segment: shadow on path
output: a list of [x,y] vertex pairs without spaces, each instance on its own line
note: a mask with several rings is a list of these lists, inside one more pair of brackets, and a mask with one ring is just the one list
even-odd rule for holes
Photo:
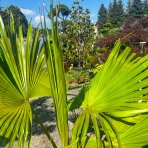
[[[31,103],[32,106],[42,121],[43,123],[51,134],[55,129],[56,127],[56,121],[54,109],[53,104],[51,98],[43,97],[45,98],[41,98],[37,100],[35,100],[32,102]],[[36,120],[34,116],[33,117],[32,133],[34,135],[38,135],[43,134],[43,132],[40,125]]]

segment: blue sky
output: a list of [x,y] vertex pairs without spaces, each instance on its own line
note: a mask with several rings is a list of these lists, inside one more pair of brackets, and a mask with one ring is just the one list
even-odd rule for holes
[[[42,2],[44,2],[48,10],[49,6],[49,1],[51,0],[1,0],[0,2],[0,6],[5,7],[12,5],[19,7],[23,13],[24,13],[28,20],[30,20],[32,17],[32,21],[35,27],[39,22],[40,20],[39,12],[39,8],[42,6]],[[107,8],[109,4],[109,3],[113,1],[114,0],[85,0],[82,2],[82,6],[89,9],[91,13],[91,20],[95,22],[97,20],[97,16],[98,10],[100,6],[103,3]],[[72,5],[74,1],[75,0],[60,0],[60,2],[67,5],[70,9]],[[125,7],[128,0],[123,0],[124,4],[124,8]],[[54,0],[55,3],[59,1],[59,0]]]

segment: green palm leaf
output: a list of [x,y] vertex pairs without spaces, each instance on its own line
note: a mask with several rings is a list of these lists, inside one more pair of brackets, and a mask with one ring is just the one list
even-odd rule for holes
[[[148,55],[140,59],[138,58],[134,60],[133,61],[134,54],[129,55],[131,50],[127,47],[120,55],[119,52],[121,44],[121,43],[122,42],[118,41],[104,66],[98,73],[94,79],[90,82],[90,87],[88,91],[86,92],[85,99],[82,105],[82,107],[89,106],[95,110],[99,111],[100,112],[108,112],[110,113],[119,110],[128,110],[135,107],[137,109],[138,106],[142,106],[142,104],[137,104],[138,101],[141,96],[141,100],[143,99],[142,95],[148,92],[147,83],[148,85],[148,70],[145,69],[148,67]],[[137,101],[136,103],[133,102]]]
[[17,36],[14,30],[14,21],[12,15],[11,17],[10,30],[7,36],[1,17],[0,18],[0,37],[1,35],[0,42],[0,110],[1,108],[0,117],[0,136],[9,139],[9,147],[11,148],[15,140],[18,139],[18,147],[26,147],[26,143],[28,140],[28,146],[30,146],[31,135],[32,121],[32,113],[30,105],[28,100],[44,96],[49,96],[51,95],[50,91],[48,74],[45,61],[44,54],[44,49],[43,45],[40,49],[39,30],[37,30],[34,36],[31,24],[29,26],[25,45],[22,33],[22,27],[19,28],[19,33]]
[[[48,31],[49,30],[46,30],[45,51],[47,65],[49,77],[49,81],[51,88],[52,95],[55,108],[57,124],[58,129],[62,144],[64,147],[68,146],[69,137],[68,132],[68,120],[67,101],[67,93],[65,76],[64,69],[62,51],[60,45],[58,34],[58,31],[56,23],[55,25],[54,23],[52,11],[53,7],[52,0],[50,1],[51,3],[50,7],[51,11],[51,22],[52,34],[50,35]],[[50,41],[51,37],[52,39],[52,44]]]
[[125,132],[120,135],[121,142],[123,147],[128,148],[134,147],[136,148],[147,147],[148,145],[148,125],[147,127],[148,123],[148,116],[146,116],[139,121],[134,126],[130,128]]
[[[100,121],[100,126],[104,132],[106,136],[106,142],[104,144],[107,142],[109,147],[113,147],[114,143],[113,142],[113,138],[116,138],[118,142],[118,147],[121,147],[121,142],[119,132],[114,123],[111,122],[108,118],[109,115],[116,117],[128,117],[136,115],[143,113],[148,112],[148,103],[138,103],[139,100],[147,100],[148,96],[143,95],[148,93],[148,69],[147,71],[148,65],[148,55],[142,58],[134,58],[135,54],[130,53],[131,49],[128,47],[122,52],[120,52],[121,42],[122,41],[118,40],[115,45],[107,61],[104,65],[98,72],[95,77],[91,80],[87,87],[82,90],[78,96],[69,103],[69,108],[72,109],[81,108],[84,110],[89,110],[89,113],[95,122],[95,118]],[[93,121],[94,131],[96,135],[96,138],[99,137],[98,133],[96,130],[98,125]],[[78,129],[82,131],[83,128],[74,126],[73,130],[74,134]],[[73,139],[72,143],[79,140],[80,134]],[[126,126],[128,130],[132,126]],[[107,129],[110,128],[111,132]],[[101,144],[101,140],[98,144]],[[88,114],[88,112],[84,115]],[[82,119],[77,119],[80,120]]]

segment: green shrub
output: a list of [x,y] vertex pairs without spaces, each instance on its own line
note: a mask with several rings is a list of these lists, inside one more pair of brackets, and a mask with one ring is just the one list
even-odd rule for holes
[[104,28],[99,31],[103,34],[107,34],[109,31],[109,29],[108,28]]

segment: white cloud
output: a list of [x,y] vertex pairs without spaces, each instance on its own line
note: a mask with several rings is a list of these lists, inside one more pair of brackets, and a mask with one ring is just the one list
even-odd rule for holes
[[36,24],[40,23],[42,21],[43,23],[44,19],[44,16],[43,16],[37,15],[39,16],[35,16],[34,20]]
[[35,12],[31,10],[22,8],[20,8],[21,12],[26,15],[31,15],[29,16],[35,15]]
[[[44,16],[36,15],[38,16],[35,16],[34,20],[35,24],[39,24],[41,21],[44,22]],[[48,17],[45,17],[46,23],[49,23],[49,21]]]

